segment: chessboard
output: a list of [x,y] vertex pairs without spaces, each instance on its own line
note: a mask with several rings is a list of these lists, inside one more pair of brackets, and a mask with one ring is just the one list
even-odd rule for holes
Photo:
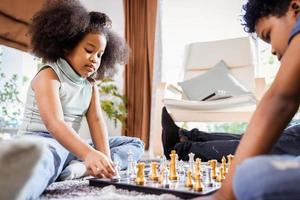
[[132,156],[129,155],[128,160],[128,167],[126,171],[117,170],[117,175],[111,179],[99,178],[93,178],[88,181],[91,186],[96,186],[103,187],[109,185],[113,185],[120,189],[133,190],[149,194],[158,194],[169,193],[184,199],[188,199],[200,196],[208,195],[218,190],[221,186],[221,184],[225,177],[232,162],[233,156],[228,154],[227,159],[227,164],[225,156],[222,159],[222,163],[218,163],[217,160],[211,160],[207,162],[203,162],[198,158],[194,161],[194,153],[189,153],[189,162],[178,161],[178,157],[174,149],[170,155],[170,162],[164,156],[161,161],[141,162],[136,163],[132,161]]
[[[110,185],[114,185],[117,188],[136,191],[148,194],[154,194],[159,195],[165,193],[169,193],[183,199],[189,199],[194,198],[199,196],[208,195],[214,192],[220,188],[221,183],[213,180],[209,183],[208,177],[208,172],[206,167],[208,164],[203,162],[202,166],[203,170],[202,171],[202,175],[203,180],[208,180],[203,182],[203,187],[202,191],[195,191],[193,187],[187,187],[185,184],[186,180],[185,175],[178,175],[178,180],[170,180],[161,182],[159,181],[151,180],[150,176],[151,176],[148,166],[145,170],[145,182],[142,184],[137,184],[134,178],[129,178],[126,172],[120,171],[120,179],[115,180],[115,179],[95,178],[89,179],[89,185],[94,186],[102,187]],[[185,163],[187,165],[189,164]]]

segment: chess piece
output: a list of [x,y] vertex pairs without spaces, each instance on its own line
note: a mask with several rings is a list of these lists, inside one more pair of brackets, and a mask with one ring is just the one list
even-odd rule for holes
[[197,177],[195,176],[200,175],[201,178],[201,159],[199,158],[197,158],[194,165],[194,177]]
[[160,163],[160,171],[161,171],[165,168],[167,164],[167,160],[165,156],[163,156]]
[[217,182],[223,182],[221,181],[225,180],[225,170],[223,166],[221,165],[219,169],[219,174],[216,179]]
[[160,171],[159,182],[161,185],[163,183],[165,172],[167,169],[167,167],[163,167]]
[[136,163],[133,158],[133,153],[131,149],[129,149],[127,155],[128,155],[127,162],[128,160],[127,164],[128,163],[126,172],[126,176],[130,179],[128,180],[134,181],[136,176],[135,175],[135,169]]
[[193,175],[194,172],[194,158],[195,154],[194,153],[190,153],[188,154],[189,158],[189,171],[190,169]]
[[212,171],[211,167],[208,167],[207,169],[207,173],[206,178],[204,182],[204,185],[207,187],[212,187],[213,185],[212,181],[212,177],[211,173]]
[[223,156],[221,160],[221,166],[223,167],[225,175],[226,173],[226,158]]
[[161,176],[162,178],[161,182],[161,186],[164,188],[169,188],[170,186],[170,182],[168,176],[169,178],[169,172],[167,168],[166,167],[164,171],[163,169],[163,172]]
[[190,169],[187,173],[186,182],[185,183],[185,187],[187,187],[192,188],[193,186],[192,173]]
[[170,166],[169,164],[170,172],[169,179],[172,180],[177,180],[178,176],[177,178],[176,162],[176,151],[174,150],[172,150],[170,156]]
[[212,174],[211,175],[213,179],[216,179],[217,177],[216,169],[217,165],[217,160],[210,160],[209,163],[212,169]]
[[230,155],[227,155],[227,159],[228,161],[227,166],[228,164],[227,171],[229,171],[230,167],[231,167],[234,156],[232,154],[228,154]]
[[111,178],[111,181],[115,182],[119,182],[121,180],[120,173],[120,166],[118,161],[114,161],[115,166],[115,170],[116,174]]
[[158,181],[159,178],[157,173],[157,169],[158,163],[156,162],[151,162],[151,169],[150,180],[154,181],[154,182]]
[[225,177],[226,173],[225,170],[227,169],[221,166],[220,172],[221,176],[221,181],[225,180],[225,179],[226,175]]
[[184,182],[185,178],[184,163],[185,162],[181,160],[179,161],[178,170],[179,182],[182,183]]
[[145,163],[143,162],[139,162],[137,165],[137,173],[135,181],[137,185],[144,185],[145,181],[144,172],[145,167]]
[[201,176],[202,175],[199,174],[195,175],[195,178],[194,191],[200,192],[203,191],[203,187],[201,181]]

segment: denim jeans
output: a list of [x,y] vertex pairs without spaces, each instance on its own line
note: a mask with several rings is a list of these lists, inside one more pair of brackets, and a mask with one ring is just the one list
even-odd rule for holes
[[258,156],[251,158],[247,159],[236,167],[236,172],[234,176],[233,183],[233,189],[236,196],[238,200],[300,200],[300,157],[293,156],[283,155],[281,156]]
[[[43,153],[41,158],[33,171],[32,175],[26,184],[23,190],[23,195],[22,199],[37,199],[48,186],[56,180],[64,168],[71,161],[77,158],[66,149],[55,139],[51,135],[47,133],[39,133],[35,134],[43,143],[47,145],[46,149]],[[109,137],[109,144],[112,158],[113,162],[117,160],[122,168],[126,168],[127,164],[127,155],[129,148],[133,153],[133,158],[135,161],[139,160],[144,152],[144,144],[140,139],[131,137],[119,136]]]

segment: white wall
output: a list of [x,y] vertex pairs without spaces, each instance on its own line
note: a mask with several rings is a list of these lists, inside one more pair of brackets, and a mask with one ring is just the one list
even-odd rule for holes
[[243,4],[243,0],[183,0],[162,0],[162,46],[163,51],[162,56],[162,81],[175,83],[180,81],[184,54],[184,49],[185,45],[194,42],[217,40],[245,36],[246,34],[244,31],[240,21],[241,9]]

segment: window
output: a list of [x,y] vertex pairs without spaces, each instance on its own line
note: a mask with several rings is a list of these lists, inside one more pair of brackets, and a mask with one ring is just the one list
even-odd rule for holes
[[15,131],[14,129],[18,128],[21,119],[25,101],[26,97],[27,89],[33,76],[35,75],[39,61],[35,58],[29,54],[15,49],[4,46],[0,46],[0,72],[1,76],[0,83],[0,133],[3,129],[9,132],[9,130]]

